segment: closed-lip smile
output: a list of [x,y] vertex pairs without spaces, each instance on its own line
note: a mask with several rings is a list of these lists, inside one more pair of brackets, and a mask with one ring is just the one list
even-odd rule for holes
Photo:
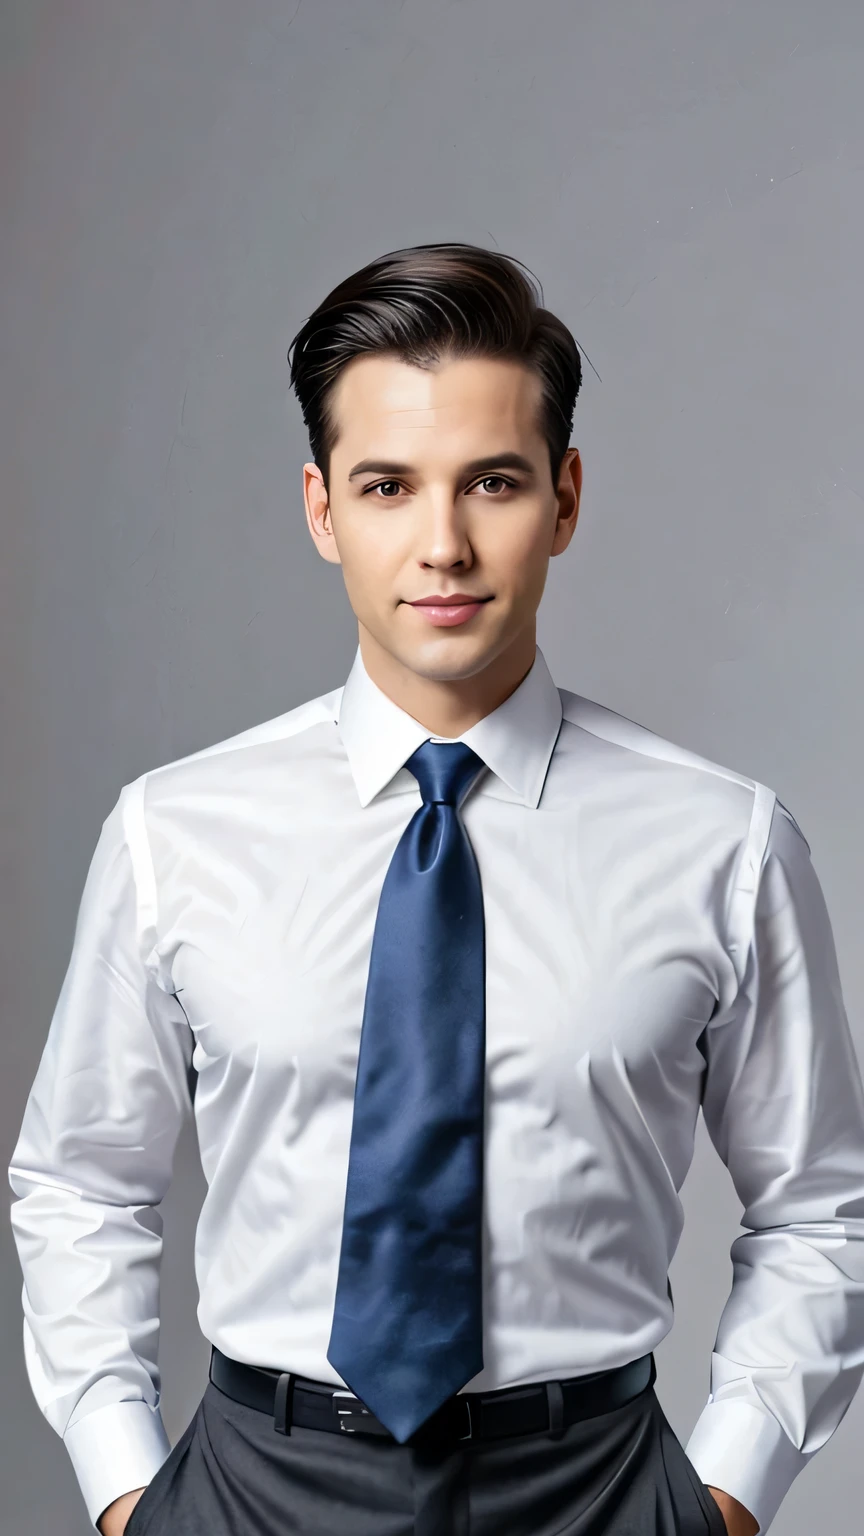
[[446,595],[436,594],[411,601],[409,605],[421,614],[425,621],[436,627],[454,628],[469,623],[475,616],[483,605],[491,600],[491,595],[483,596],[460,593]]

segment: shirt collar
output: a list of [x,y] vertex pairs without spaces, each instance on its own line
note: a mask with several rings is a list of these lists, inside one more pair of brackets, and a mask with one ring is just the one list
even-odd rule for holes
[[[517,689],[497,708],[462,734],[459,739],[467,743],[520,801],[533,808],[537,807],[562,720],[562,702],[539,646],[532,667]],[[337,704],[337,722],[361,805],[366,806],[396,775],[410,756],[432,733],[393,702],[368,676],[359,648]]]

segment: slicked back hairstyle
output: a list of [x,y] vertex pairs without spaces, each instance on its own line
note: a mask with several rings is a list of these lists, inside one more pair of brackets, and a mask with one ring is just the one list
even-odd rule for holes
[[333,389],[342,371],[356,356],[387,353],[415,366],[432,368],[443,358],[490,357],[520,361],[538,374],[542,386],[541,427],[548,444],[553,485],[570,441],[575,403],[583,376],[578,346],[565,324],[543,307],[542,288],[527,268],[515,258],[470,244],[438,243],[401,249],[379,257],[337,285],[313,312],[291,342],[288,353],[292,386],[299,401],[314,460],[329,491],[329,460],[337,435],[331,405]]

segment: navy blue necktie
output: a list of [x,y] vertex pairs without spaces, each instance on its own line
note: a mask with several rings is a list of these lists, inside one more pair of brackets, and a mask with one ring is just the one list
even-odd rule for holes
[[327,1358],[351,1390],[401,1443],[483,1367],[481,1263],[485,1056],[485,935],[480,870],[457,809],[485,765],[467,744],[425,742],[405,764],[418,780],[423,802],[403,832],[385,876],[374,931],[358,1060],[342,1242],[333,1322]]

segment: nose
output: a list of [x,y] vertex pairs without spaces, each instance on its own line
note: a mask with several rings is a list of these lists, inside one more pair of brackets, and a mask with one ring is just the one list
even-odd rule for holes
[[466,568],[473,563],[474,556],[469,537],[466,518],[457,498],[446,490],[428,497],[422,507],[418,507],[418,561],[424,568]]

